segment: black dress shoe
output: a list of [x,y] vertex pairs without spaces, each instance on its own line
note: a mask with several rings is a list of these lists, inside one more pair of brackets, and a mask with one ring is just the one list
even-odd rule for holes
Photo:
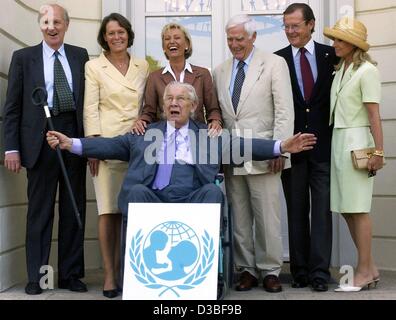
[[292,280],[291,287],[294,288],[303,288],[307,287],[309,283],[307,277],[303,276],[299,276]]
[[72,279],[64,280],[59,280],[58,283],[58,287],[61,289],[69,289],[70,291],[79,292],[88,292],[87,287],[81,280],[74,278],[70,278]]
[[40,287],[38,282],[28,282],[28,283],[25,288],[25,293],[29,295],[36,295],[41,294],[43,290],[42,291],[41,287]]
[[113,289],[111,290],[103,290],[103,296],[107,297],[108,298],[114,298],[118,296],[118,291],[117,289]]
[[323,279],[319,278],[314,278],[311,283],[312,287],[313,290],[319,292],[323,292],[328,291],[328,286],[327,282]]

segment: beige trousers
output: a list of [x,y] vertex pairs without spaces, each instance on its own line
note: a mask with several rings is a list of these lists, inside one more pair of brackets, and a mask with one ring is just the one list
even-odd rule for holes
[[232,175],[232,168],[228,167],[225,170],[225,178],[227,198],[232,207],[234,226],[234,254],[235,264],[238,270],[243,271],[248,271],[258,279],[260,275],[263,277],[270,274],[279,275],[283,260],[283,252],[281,231],[280,204],[280,173],[276,174],[240,175]]

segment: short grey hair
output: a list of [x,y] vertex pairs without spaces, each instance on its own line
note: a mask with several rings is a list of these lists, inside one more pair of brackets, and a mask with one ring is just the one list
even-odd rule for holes
[[163,98],[165,101],[165,98],[169,91],[171,87],[181,87],[187,90],[187,91],[189,98],[193,103],[198,104],[199,102],[199,100],[194,87],[191,85],[187,83],[184,83],[176,81],[172,81],[166,86],[164,91]]
[[242,25],[243,25],[244,29],[248,34],[250,39],[253,36],[256,31],[256,24],[253,18],[245,14],[239,14],[241,15],[236,15],[230,18],[227,23],[225,29],[226,33],[230,29],[237,26]]
[[40,24],[42,16],[44,15],[41,11],[42,8],[46,6],[53,7],[57,6],[63,10],[63,17],[66,23],[69,24],[70,20],[70,18],[67,9],[58,4],[45,4],[40,7],[38,17],[38,21]]

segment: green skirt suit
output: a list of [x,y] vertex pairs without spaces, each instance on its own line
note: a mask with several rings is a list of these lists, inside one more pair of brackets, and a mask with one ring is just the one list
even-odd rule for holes
[[371,211],[371,206],[373,190],[373,178],[368,178],[368,170],[356,170],[352,165],[351,150],[369,147],[374,147],[374,141],[371,134],[368,113],[364,103],[380,103],[381,87],[378,70],[374,65],[366,61],[354,71],[352,63],[344,73],[344,64],[336,74],[332,85],[331,94],[330,124],[334,124],[332,139],[331,160],[330,201],[331,211],[341,213],[367,213]]

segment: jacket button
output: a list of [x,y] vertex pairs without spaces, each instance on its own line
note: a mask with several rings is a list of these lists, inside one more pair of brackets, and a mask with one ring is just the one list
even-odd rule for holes
[[305,125],[306,130],[308,127],[308,125]]
[[309,107],[308,109],[307,107],[306,112],[309,113],[310,111]]

